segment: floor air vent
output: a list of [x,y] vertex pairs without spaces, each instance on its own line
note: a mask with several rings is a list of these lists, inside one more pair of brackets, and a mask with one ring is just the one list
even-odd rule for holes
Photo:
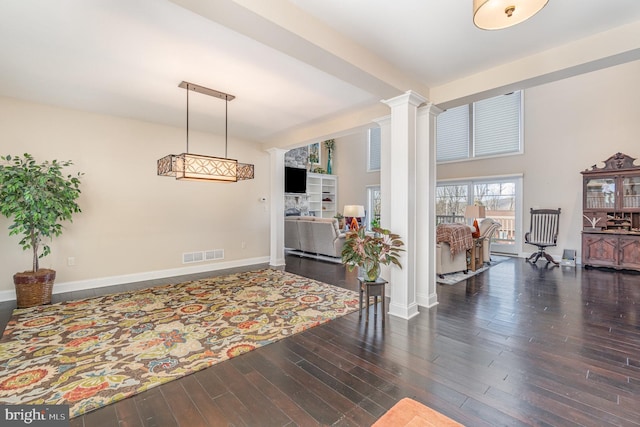
[[189,263],[200,262],[204,260],[204,253],[200,251],[199,252],[183,253],[183,263]]
[[224,249],[215,249],[217,250],[197,251],[198,252],[183,253],[182,258],[183,264],[193,263],[207,261],[224,259]]
[[224,250],[222,249],[218,249],[214,250],[210,250],[205,252],[205,260],[215,260],[224,259]]

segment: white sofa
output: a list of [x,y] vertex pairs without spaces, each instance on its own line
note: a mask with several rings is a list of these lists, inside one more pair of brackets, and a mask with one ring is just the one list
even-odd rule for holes
[[489,264],[490,260],[491,243],[491,239],[494,233],[501,228],[501,223],[491,218],[485,218],[479,223],[480,236],[484,238],[483,243],[483,261]]
[[340,258],[346,235],[341,233],[338,227],[338,220],[334,218],[322,218],[310,216],[290,216],[285,218],[285,248],[289,250],[294,250],[305,254],[322,255],[336,258]]
[[[462,271],[466,273],[469,269],[467,259],[467,249],[471,247],[473,227],[463,224],[456,223],[454,224],[441,224],[436,227],[437,242],[436,249],[436,274],[441,277],[445,274],[453,273]],[[453,239],[454,245],[459,246],[456,253],[452,254],[450,239]]]
[[[467,257],[466,251],[459,252],[452,257],[449,244],[445,242],[437,243],[436,250],[436,273],[440,276],[445,274],[464,271],[465,272],[468,270]],[[490,263],[490,258],[491,238],[496,231],[501,228],[501,224],[493,219],[489,218],[485,218],[479,223],[480,236],[484,238],[482,242],[483,246],[483,262]]]
[[449,244],[445,242],[441,242],[436,244],[436,274],[441,277],[445,274],[464,271],[465,273],[468,271],[467,258],[467,251],[464,250],[452,256]]

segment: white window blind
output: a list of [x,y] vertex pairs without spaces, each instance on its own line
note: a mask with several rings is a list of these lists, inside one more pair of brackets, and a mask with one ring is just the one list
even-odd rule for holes
[[369,129],[368,154],[368,160],[367,171],[379,171],[381,166],[381,131],[379,127]]
[[483,156],[514,152],[518,152],[520,148],[520,121],[521,91],[480,101],[473,103],[474,137],[474,156]]
[[469,105],[465,105],[449,109],[441,113],[437,118],[437,143],[436,147],[437,155],[437,161],[448,161],[469,158]]
[[508,153],[517,153],[521,151],[521,144],[522,92],[518,91],[510,94],[499,96],[449,109],[438,116],[436,126],[436,146],[438,162],[461,160]]

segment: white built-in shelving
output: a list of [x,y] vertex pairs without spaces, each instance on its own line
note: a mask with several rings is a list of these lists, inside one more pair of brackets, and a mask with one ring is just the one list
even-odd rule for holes
[[312,173],[307,174],[307,193],[309,205],[309,214],[315,216],[325,218],[331,218],[335,216],[337,212],[337,192],[338,188],[337,181],[337,176],[331,175]]

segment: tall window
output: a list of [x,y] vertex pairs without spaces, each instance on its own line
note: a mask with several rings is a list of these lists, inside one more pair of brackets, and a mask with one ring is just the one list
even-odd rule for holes
[[381,166],[381,131],[379,127],[374,128],[370,128],[368,133],[367,156],[368,161],[367,166],[367,171],[371,172],[374,171],[379,171]]
[[487,99],[470,104],[452,108],[440,114],[437,119],[436,132],[437,162],[455,161],[499,155],[520,153],[522,149],[522,92],[518,91],[512,93]]
[[379,226],[380,217],[381,213],[381,197],[380,186],[367,186],[367,216],[366,221],[367,229],[371,229],[373,225],[371,224],[376,224]]
[[469,187],[467,183],[462,183],[458,184],[445,184],[436,186],[436,218],[437,224],[444,223],[464,222],[464,216],[465,208],[469,203]]

